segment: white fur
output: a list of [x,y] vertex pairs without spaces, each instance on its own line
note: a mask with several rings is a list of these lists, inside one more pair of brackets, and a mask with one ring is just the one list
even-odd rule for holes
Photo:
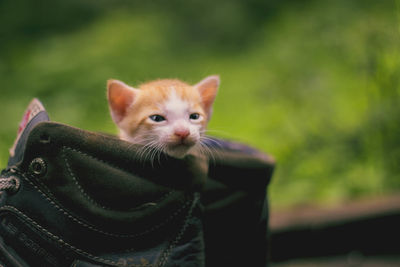
[[172,86],[171,91],[169,97],[165,103],[164,102],[163,108],[167,115],[170,120],[175,120],[181,118],[183,114],[188,114],[190,106],[190,104],[186,101],[185,101],[178,96],[174,88]]
[[[196,112],[195,110],[192,110],[191,103],[180,98],[177,94],[174,88],[171,88],[171,92],[167,100],[160,107],[166,119],[166,123],[161,123],[157,129],[157,134],[161,143],[166,146],[167,152],[169,154],[176,157],[182,157],[186,154],[199,142],[201,129],[201,123],[202,118],[194,121],[189,118],[191,113]],[[176,130],[188,130],[191,134],[186,138],[185,142],[192,145],[192,147],[185,146],[179,147],[173,147],[173,149],[169,149],[168,145],[175,145],[177,141],[174,135]]]

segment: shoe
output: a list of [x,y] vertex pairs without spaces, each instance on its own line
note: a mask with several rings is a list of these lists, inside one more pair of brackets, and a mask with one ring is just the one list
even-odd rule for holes
[[[42,104],[35,98],[28,107],[20,126],[17,138],[11,150],[8,165],[2,172],[0,178],[0,265],[5,266],[212,266],[267,266],[267,233],[268,215],[266,189],[272,174],[274,162],[267,156],[253,149],[236,143],[214,139],[208,145],[214,155],[212,160],[199,156],[188,156],[183,159],[175,159],[165,155],[152,162],[142,160],[137,146],[105,134],[90,132],[50,121]],[[235,265],[246,261],[247,265]]]

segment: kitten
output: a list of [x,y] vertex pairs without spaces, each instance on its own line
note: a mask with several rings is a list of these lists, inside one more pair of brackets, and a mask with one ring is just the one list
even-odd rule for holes
[[107,84],[107,91],[108,101],[112,118],[119,129],[121,139],[137,144],[143,145],[143,156],[149,156],[153,158],[163,152],[175,158],[182,158],[187,154],[204,150],[205,146],[200,145],[207,138],[204,134],[212,112],[212,106],[216,96],[219,84],[219,76],[209,76],[193,86],[178,80],[165,79],[153,81],[140,85],[138,89],[133,88],[118,80],[109,80]]

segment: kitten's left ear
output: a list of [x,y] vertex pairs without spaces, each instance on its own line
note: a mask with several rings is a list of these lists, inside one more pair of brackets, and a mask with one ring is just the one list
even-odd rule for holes
[[209,117],[210,117],[212,109],[212,105],[215,99],[218,89],[220,81],[219,76],[217,75],[213,75],[207,77],[195,85],[194,86],[200,93],[200,94],[202,98],[204,108],[208,116]]
[[115,123],[119,124],[118,123],[123,120],[126,115],[128,109],[133,103],[136,97],[139,92],[139,90],[131,87],[120,81],[116,80],[107,80],[107,95],[111,113],[111,115]]

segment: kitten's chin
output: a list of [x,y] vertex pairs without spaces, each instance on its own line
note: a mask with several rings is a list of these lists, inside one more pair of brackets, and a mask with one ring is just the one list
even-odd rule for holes
[[185,157],[186,155],[190,153],[193,148],[193,146],[183,145],[176,145],[168,147],[167,148],[165,152],[169,155],[169,156],[180,159]]

